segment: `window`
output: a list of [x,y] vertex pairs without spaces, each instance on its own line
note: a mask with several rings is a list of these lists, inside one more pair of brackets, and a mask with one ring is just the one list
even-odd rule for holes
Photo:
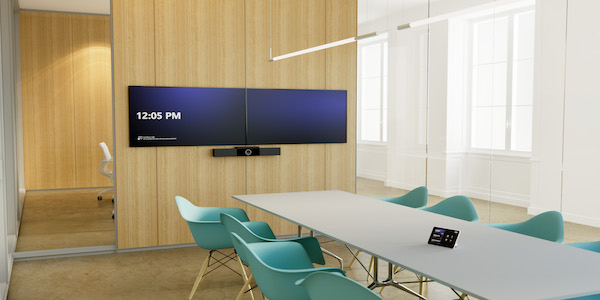
[[388,79],[387,54],[388,48],[387,35],[382,35],[377,38],[359,43],[358,50],[358,54],[360,59],[359,64],[358,89],[359,87],[359,142],[376,142],[383,143],[387,141],[387,85]]
[[471,103],[471,148],[511,151],[531,152],[532,135],[534,38],[535,13],[532,9],[528,9],[473,21],[472,30]]

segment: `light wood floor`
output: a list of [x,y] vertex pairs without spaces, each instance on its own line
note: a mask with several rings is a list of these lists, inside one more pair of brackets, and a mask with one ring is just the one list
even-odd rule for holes
[[113,206],[111,193],[104,194],[105,200],[97,201],[97,193],[104,189],[87,189],[85,190],[68,190],[38,191],[26,192],[24,206],[16,249],[16,252],[104,245],[115,245],[115,229],[112,214]]
[[[172,249],[67,258],[18,262],[14,263],[8,298],[12,300],[25,299],[186,299],[207,252],[197,247],[188,247]],[[243,282],[240,277],[228,270],[222,268],[210,274],[202,283],[193,299],[233,299]],[[344,269],[349,277],[366,285],[366,274],[357,263],[351,269],[347,266],[352,256],[341,243],[322,237],[318,237],[323,247],[343,257],[346,264]],[[524,208],[493,204],[491,218],[493,222],[516,222],[529,218]],[[359,179],[357,189],[360,194],[376,197],[403,195],[404,191],[384,187],[381,182]],[[566,223],[566,242],[593,240],[600,240],[600,229]],[[424,296],[434,300],[453,299],[457,298],[449,288],[436,283],[429,283]],[[384,299],[417,299],[395,288],[386,288],[383,293]],[[489,221],[489,202],[473,200],[484,224]],[[414,280],[414,274],[405,271],[397,274],[396,280]],[[338,266],[337,261],[326,256],[327,266]],[[370,256],[361,253],[361,259],[364,264],[368,264]],[[440,198],[432,197],[430,205],[438,202]],[[410,288],[417,289],[417,284],[408,284]],[[385,270],[385,262],[381,262],[381,269]],[[251,299],[247,294],[244,299]]]

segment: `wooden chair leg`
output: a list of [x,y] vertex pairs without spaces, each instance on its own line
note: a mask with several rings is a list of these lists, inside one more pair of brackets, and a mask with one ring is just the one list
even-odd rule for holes
[[[242,291],[246,286],[246,281],[247,283],[249,278],[248,276],[241,260],[238,255],[238,260],[240,267],[242,271],[242,275],[245,282],[243,286],[242,287]],[[248,283],[247,286],[249,290],[252,300],[255,300],[254,293],[253,295],[252,287],[250,283]],[[253,274],[249,275],[252,276],[252,275]]]
[[[253,274],[251,274],[245,281],[236,298],[236,300],[241,300],[243,296],[247,286],[250,286],[250,283],[253,277]],[[251,290],[250,292],[252,292]]]
[[210,263],[213,253],[212,249],[209,253],[208,257],[206,258],[204,263],[199,273],[192,290],[190,294],[188,299],[191,300],[206,271]]
[[[372,269],[374,264],[374,260],[372,256],[369,264],[368,273],[369,273],[370,273]],[[369,274],[368,274],[367,275],[367,283],[369,280],[369,276],[370,278]]]
[[361,250],[357,250],[357,252],[352,256],[354,256],[350,264],[349,263],[349,267],[352,267],[353,263],[355,262],[358,256],[361,252]]

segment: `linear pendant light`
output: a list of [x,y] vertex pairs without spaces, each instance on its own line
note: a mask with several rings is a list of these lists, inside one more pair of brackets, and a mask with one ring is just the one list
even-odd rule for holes
[[305,54],[322,50],[342,45],[354,42],[362,39],[376,36],[377,35],[376,31],[371,33],[367,34],[349,38],[317,46],[297,51],[282,55],[271,58],[269,61],[276,61]]
[[[496,7],[497,5],[501,5],[524,0],[495,0],[495,1],[472,7],[443,14],[425,19],[404,24],[397,26],[397,30],[401,30],[421,26],[446,20],[451,18],[476,12]],[[350,43],[366,38],[373,37],[377,35],[376,31],[371,33],[349,38],[321,45],[301,50],[270,58],[269,61],[276,61],[322,50]],[[269,52],[272,53],[272,47]]]
[[397,26],[397,30],[401,30],[425,25],[438,22],[447,20],[454,17],[465,15],[476,12],[496,7],[498,5],[504,5],[513,2],[522,1],[524,0],[495,0],[497,1],[489,2],[484,4],[463,9],[443,14],[425,19],[416,21],[401,25]]

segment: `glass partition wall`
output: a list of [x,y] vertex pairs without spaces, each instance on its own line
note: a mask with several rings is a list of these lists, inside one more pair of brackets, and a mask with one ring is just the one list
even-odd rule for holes
[[[358,0],[358,35],[377,32],[377,37],[360,40],[358,44],[358,100],[357,193],[376,197],[399,196],[416,187],[426,185],[430,192],[429,206],[453,195],[465,195],[472,199],[482,223],[511,223],[524,221],[542,212],[553,210],[561,212],[565,221],[565,243],[600,240],[600,204],[594,200],[594,182],[600,182],[600,175],[592,165],[600,163],[594,154],[600,147],[599,121],[594,114],[600,87],[597,71],[600,67],[600,59],[593,55],[600,49],[600,38],[589,38],[593,29],[581,22],[592,6],[600,6],[592,1],[584,3],[553,2],[529,0],[520,1],[462,0],[443,1],[437,0]],[[398,26],[412,22],[411,27],[399,30]]]

